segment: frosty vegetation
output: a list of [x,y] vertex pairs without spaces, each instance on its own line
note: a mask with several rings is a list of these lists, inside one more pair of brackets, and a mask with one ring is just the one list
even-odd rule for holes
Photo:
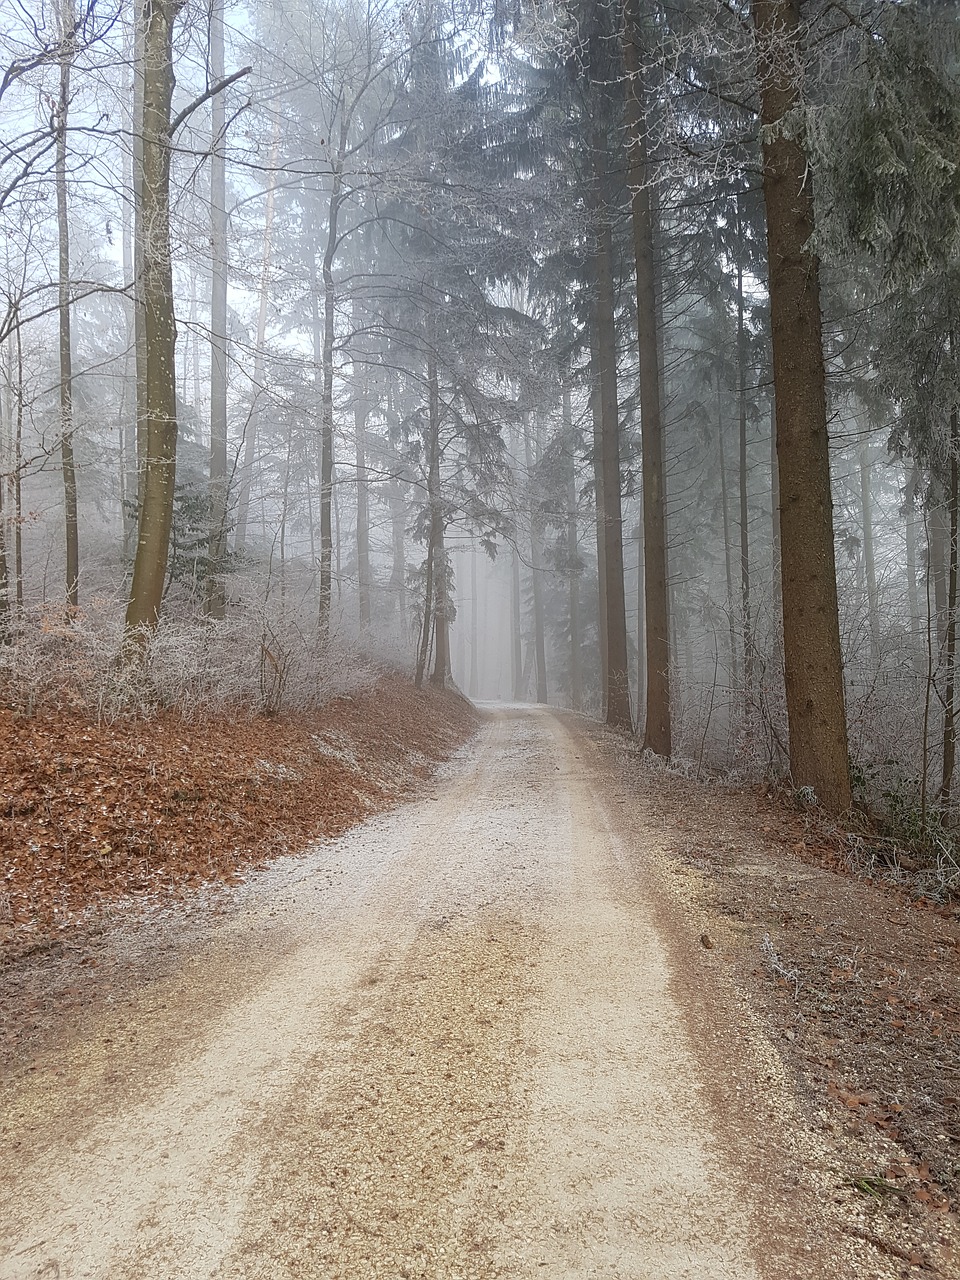
[[0,619],[7,700],[25,710],[54,695],[110,712],[165,702],[191,711],[309,707],[374,654],[410,664],[419,680],[454,681],[473,698],[550,701],[635,729],[651,751],[745,777],[784,776],[835,811],[856,801],[914,827],[953,820],[955,752],[960,412],[957,298],[960,284],[960,11],[947,0],[268,0],[10,0],[0,19]]

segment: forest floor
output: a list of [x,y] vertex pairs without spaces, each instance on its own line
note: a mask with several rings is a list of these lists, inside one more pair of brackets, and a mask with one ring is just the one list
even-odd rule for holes
[[[436,774],[435,769],[477,723],[471,708],[448,694],[424,703],[395,681],[322,712],[323,724],[265,726],[257,743],[169,724],[131,738],[44,734],[24,724],[2,767],[46,780],[32,807],[10,815],[50,884],[18,869],[13,880],[0,1004],[5,1081],[0,1133],[7,1155],[0,1173],[0,1280],[54,1277],[392,1280],[546,1276],[558,1280],[880,1280],[960,1271],[955,1197],[960,1179],[960,922],[958,914],[843,875],[814,829],[768,796],[693,782],[645,765],[628,739],[543,708],[487,708],[479,735]],[[112,800],[89,794],[132,760]],[[114,825],[79,836],[86,809]],[[127,856],[76,857],[105,844]],[[145,847],[141,809],[160,833]],[[317,836],[328,837],[291,856],[272,856]],[[136,797],[124,828],[121,795]]]

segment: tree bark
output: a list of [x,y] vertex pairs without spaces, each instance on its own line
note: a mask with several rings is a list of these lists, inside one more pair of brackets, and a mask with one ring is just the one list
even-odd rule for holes
[[763,184],[767,226],[778,462],[781,502],[784,656],[792,776],[796,787],[810,787],[826,810],[840,812],[850,809],[851,797],[842,660],[839,629],[818,261],[809,244],[814,228],[814,209],[808,160],[794,123],[801,109],[802,48],[798,0],[753,0],[752,13],[761,105]]
[[950,449],[948,501],[949,531],[947,614],[944,663],[945,667],[945,680],[943,729],[942,778],[938,798],[944,809],[949,807],[956,760],[956,665],[958,564],[958,526],[960,514],[960,477],[958,473],[958,452],[960,448],[960,416],[954,407],[950,420]]
[[358,569],[358,600],[360,631],[368,630],[371,623],[371,570],[369,546],[369,501],[366,456],[366,427],[368,411],[368,402],[364,397],[355,393],[354,406],[355,451],[357,480],[357,521],[356,534]]
[[730,521],[726,475],[726,466],[721,384],[719,374],[717,380],[719,473],[720,479],[726,589],[728,620],[728,636],[730,659],[729,673],[732,686],[737,687],[739,675],[734,608],[734,591]]
[[594,486],[598,581],[598,625],[600,660],[600,684],[601,713],[605,718],[607,709],[608,667],[605,544],[606,540],[606,525],[604,512],[602,455],[603,451],[603,430],[600,385],[600,363],[598,329],[595,319],[591,326],[590,405],[592,425]]
[[328,213],[327,238],[322,261],[323,307],[322,386],[321,417],[319,618],[320,641],[324,642],[329,638],[332,598],[332,514],[334,459],[333,353],[334,349],[336,288],[333,273],[333,264],[338,243],[339,219],[343,197],[343,159],[347,146],[348,126],[346,119],[341,122],[339,148],[333,174]]
[[[543,521],[536,502],[532,501],[530,519],[531,577],[534,612],[534,644],[537,703],[547,704],[548,696],[545,644],[545,614],[543,596],[543,557],[542,553]],[[535,455],[533,439],[528,415],[524,415],[523,436],[526,471],[532,494],[532,479],[535,466],[539,459]]]
[[[227,458],[227,396],[228,374],[227,306],[229,266],[227,237],[225,132],[226,116],[223,94],[217,94],[212,98],[211,131],[210,220],[211,236],[211,291],[210,448],[209,481],[210,530],[208,545],[206,612],[212,619],[222,619],[225,614],[226,597],[224,575],[228,489]],[[215,85],[224,79],[224,0],[209,0],[209,73]]]
[[563,416],[566,458],[567,544],[570,650],[570,696],[572,709],[580,712],[582,704],[582,691],[580,617],[580,566],[577,509],[577,483],[576,452],[573,426],[570,390],[565,389],[563,395]]
[[56,174],[56,190],[58,242],[59,399],[59,427],[65,522],[65,593],[68,615],[79,606],[79,549],[77,480],[73,439],[74,421],[72,361],[70,247],[67,199],[67,129],[70,99],[70,82],[76,32],[76,21],[72,0],[61,0],[60,15],[61,51],[59,73],[59,97],[57,105]]
[[433,571],[434,621],[434,668],[431,678],[431,684],[442,687],[446,684],[450,675],[449,634],[449,589],[444,539],[444,517],[441,488],[440,395],[434,336],[431,331],[428,339],[429,347],[427,362],[429,438],[427,444],[428,471],[427,486],[429,509],[429,538]]
[[[269,283],[273,243],[273,230],[278,176],[277,169],[280,129],[280,105],[276,109],[269,165],[269,176],[266,197],[263,244],[259,285],[259,302],[252,382],[252,403],[244,434],[237,502],[236,527],[234,535],[234,550],[241,553],[246,547],[250,500],[260,415],[259,398],[263,391],[265,371],[265,348],[269,295]],[[313,524],[311,519],[311,538]]]
[[[601,490],[598,501],[602,515],[603,571],[606,656],[605,722],[612,727],[633,729],[630,700],[623,557],[620,443],[612,231],[609,212],[601,198],[597,212],[595,316],[600,418],[600,470]],[[606,140],[601,139],[597,149],[599,190],[605,193],[608,183]]]
[[905,499],[905,540],[907,583],[907,599],[910,621],[910,631],[913,649],[913,662],[918,674],[923,674],[926,667],[917,574],[917,519],[916,510],[920,486],[920,471],[913,465],[907,480]]
[[520,563],[518,550],[514,546],[512,556],[511,593],[511,628],[512,634],[511,657],[512,694],[514,702],[520,702],[524,698],[522,649],[523,645],[522,628]]
[[470,595],[471,607],[471,618],[469,680],[469,697],[474,698],[479,697],[479,644],[480,630],[478,612],[477,550],[476,545],[471,545],[471,552]]
[[655,230],[647,140],[647,117],[641,73],[642,16],[639,0],[624,0],[624,60],[626,72],[626,113],[628,136],[628,180],[630,184],[635,263],[640,376],[645,616],[646,632],[646,685],[644,746],[660,756],[671,756],[669,601],[667,558],[665,478],[660,363],[658,345]]
[[137,545],[126,623],[128,634],[156,626],[160,612],[166,573],[174,497],[177,439],[175,376],[176,333],[173,296],[169,218],[170,154],[170,112],[174,82],[172,55],[173,26],[184,0],[148,0],[143,41],[142,188],[136,220],[136,234],[142,265],[142,298],[144,313],[145,376],[138,388],[138,421],[145,428],[146,449]]
[[880,666],[881,655],[879,606],[875,554],[873,523],[873,507],[871,487],[871,468],[868,443],[862,442],[859,452],[859,471],[862,537],[868,611],[868,621],[871,655],[875,668]]
[[747,337],[745,323],[745,304],[743,284],[743,240],[739,196],[736,207],[738,250],[737,273],[737,374],[739,465],[739,516],[741,595],[745,719],[749,725],[752,714],[754,691],[754,658],[751,601],[749,526],[747,407]]

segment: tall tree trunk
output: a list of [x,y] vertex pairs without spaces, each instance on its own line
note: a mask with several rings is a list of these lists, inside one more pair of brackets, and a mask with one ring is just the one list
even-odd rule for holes
[[[123,157],[124,187],[125,197],[122,202],[122,255],[124,280],[132,294],[123,298],[126,346],[124,357],[119,414],[120,490],[124,561],[130,558],[136,538],[139,468],[136,428],[136,296],[138,285],[134,257],[134,237],[132,212],[135,202],[135,169],[132,151],[125,150]],[[131,66],[129,79],[124,86],[124,101],[132,103],[135,95],[136,72]],[[136,127],[136,117],[124,106],[124,123],[132,136]],[[131,53],[136,43],[136,38],[124,43]]]
[[744,250],[739,195],[736,205],[738,250],[737,273],[737,334],[739,474],[739,523],[744,686],[744,710],[747,723],[752,717],[754,690],[754,651],[750,588],[749,516],[747,428],[747,336],[745,324],[745,305],[743,281],[743,256]]
[[429,351],[427,362],[429,438],[427,444],[428,471],[427,488],[430,511],[429,522],[429,536],[432,555],[434,608],[434,668],[430,683],[442,687],[447,683],[450,673],[449,640],[449,593],[448,570],[444,542],[444,519],[441,488],[441,443],[440,439],[441,413],[435,338],[431,332],[428,339]]
[[422,689],[428,661],[433,620],[434,606],[433,602],[435,569],[434,564],[434,540],[431,532],[428,538],[425,571],[424,606],[415,677],[415,688]]
[[566,553],[568,573],[570,652],[570,696],[572,709],[580,712],[582,704],[581,640],[580,631],[580,565],[577,511],[577,474],[571,398],[569,389],[563,391],[563,416],[566,459],[567,544]]
[[73,438],[74,432],[71,317],[71,281],[69,227],[67,201],[67,130],[70,101],[70,77],[75,48],[76,21],[72,0],[60,0],[60,22],[61,50],[59,72],[59,97],[57,105],[56,170],[56,193],[58,238],[59,399],[59,434],[64,496],[66,570],[65,595],[68,612],[76,610],[79,604],[79,550],[77,482]]
[[719,374],[717,379],[719,471],[720,477],[727,607],[728,619],[728,634],[730,658],[730,677],[732,685],[736,688],[739,676],[735,621],[734,616],[734,596],[732,554],[730,521],[726,475],[726,467],[721,385]]
[[593,461],[598,579],[598,623],[600,662],[600,700],[601,714],[606,717],[608,680],[607,606],[606,595],[607,579],[605,559],[606,527],[603,499],[603,472],[602,465],[603,443],[603,422],[601,402],[600,362],[598,328],[595,318],[591,326],[590,405],[592,425]]
[[809,164],[793,121],[801,115],[801,70],[803,59],[798,0],[751,0],[761,105],[763,184],[767,227],[774,379],[777,405],[777,446],[781,504],[784,652],[791,769],[795,786],[812,788],[820,803],[833,813],[848,810],[851,800],[843,672],[839,628],[818,261],[809,244],[814,228],[814,209]]
[[960,418],[956,407],[951,411],[950,426],[950,446],[949,485],[947,497],[949,517],[949,556],[946,630],[944,663],[945,667],[945,680],[943,728],[943,758],[942,779],[938,798],[944,808],[949,808],[956,758],[956,665],[958,562],[958,517],[960,513],[960,481],[958,459],[960,448]]
[[235,551],[242,552],[246,548],[251,490],[258,435],[260,411],[260,398],[263,394],[265,371],[265,348],[269,298],[269,289],[273,244],[273,232],[278,176],[277,166],[280,131],[280,108],[278,104],[275,112],[264,220],[263,247],[260,272],[258,313],[252,381],[252,401],[250,413],[245,426],[238,490],[234,544]]
[[475,545],[471,545],[471,552],[470,595],[471,607],[471,624],[470,643],[471,649],[469,671],[469,697],[476,698],[479,694],[479,639],[480,631],[478,613],[477,549]]
[[917,575],[917,516],[916,511],[920,486],[920,471],[914,464],[907,479],[905,498],[905,540],[907,583],[907,601],[910,619],[910,632],[912,640],[914,666],[919,674],[923,674],[926,668]]
[[135,432],[137,481],[136,488],[136,535],[138,539],[143,504],[147,453],[147,424],[143,414],[145,403],[144,389],[147,381],[146,310],[144,295],[144,241],[141,211],[144,203],[144,92],[146,68],[145,48],[148,0],[133,0],[133,74],[132,185],[134,220],[133,255],[133,299],[134,357],[136,384]]
[[651,190],[651,168],[648,157],[645,93],[641,77],[642,14],[639,0],[624,0],[624,60],[626,72],[626,113],[628,136],[628,178],[630,187],[635,260],[640,376],[642,472],[644,536],[643,541],[646,638],[646,698],[644,746],[660,756],[671,756],[669,601],[667,561],[665,473],[659,352],[658,348],[655,227]]
[[[537,703],[547,704],[548,696],[545,643],[545,615],[543,595],[543,565],[542,542],[544,532],[542,515],[538,509],[538,505],[534,500],[531,504],[530,527],[531,562],[531,576],[534,613],[534,645]],[[523,439],[526,471],[532,495],[534,469],[539,460],[529,421],[529,415],[525,415],[523,423]]]
[[524,697],[522,648],[523,644],[522,629],[522,612],[520,562],[518,549],[514,546],[512,556],[511,589],[511,631],[512,635],[511,656],[512,693],[514,702],[520,702]]
[[369,500],[366,455],[366,426],[369,403],[355,388],[354,403],[355,452],[357,480],[357,522],[356,533],[358,568],[358,602],[360,630],[364,631],[370,628],[371,620],[371,571],[369,547]]
[[[617,377],[617,350],[611,212],[601,200],[596,231],[596,293],[595,304],[596,348],[599,361],[600,447],[601,493],[606,655],[605,721],[610,726],[632,729],[630,699],[623,556],[619,407]],[[601,193],[608,187],[608,154],[603,137],[598,147],[598,177]]]
[[18,614],[22,613],[24,601],[23,541],[22,536],[23,523],[22,480],[24,462],[23,453],[23,436],[25,396],[24,387],[24,364],[22,340],[22,327],[18,324],[16,331],[16,358],[17,380],[15,433],[14,448],[13,517],[15,523],[14,542],[14,555],[16,586],[16,601]]
[[[206,603],[208,617],[219,619],[224,618],[226,598],[224,575],[228,489],[227,454],[227,395],[228,373],[227,306],[229,264],[227,236],[225,143],[226,115],[223,94],[217,94],[212,98],[211,131],[210,221],[211,235],[211,323],[209,504],[210,510]],[[211,79],[216,84],[224,79],[224,0],[209,0],[209,66]]]
[[[8,510],[10,499],[8,480],[11,470],[14,433],[14,416],[12,386],[12,368],[5,369],[5,395],[0,392],[0,644],[8,644],[12,636],[10,621],[11,607],[9,569],[9,535],[11,524]],[[8,352],[0,346],[0,360],[6,365]]]
[[183,0],[151,0],[146,9],[143,45],[142,190],[136,220],[136,233],[142,264],[142,292],[144,315],[145,377],[138,387],[138,422],[145,426],[146,450],[136,555],[126,621],[128,633],[157,625],[165,582],[174,498],[177,439],[175,376],[176,334],[173,297],[169,213],[171,99],[174,85],[172,54],[173,26]]
[[323,313],[320,498],[319,630],[322,642],[329,637],[332,597],[332,554],[333,550],[332,517],[334,462],[334,408],[333,401],[335,318],[336,289],[333,272],[333,263],[338,245],[339,219],[343,197],[343,159],[347,147],[348,125],[346,117],[341,124],[338,157],[334,168],[328,212],[327,238],[322,263]]
[[772,396],[770,406],[770,451],[771,473],[771,593],[776,611],[782,608],[780,502],[779,472],[777,457],[776,407],[775,397]]
[[405,538],[406,516],[406,508],[400,483],[396,482],[391,492],[390,501],[392,543],[392,562],[390,582],[391,597],[396,603],[400,624],[400,634],[405,637],[407,633],[406,606],[406,543]]
[[871,468],[868,444],[864,440],[859,451],[859,471],[863,554],[865,571],[871,656],[875,667],[880,667],[881,653],[879,608],[873,525],[873,507],[871,485]]

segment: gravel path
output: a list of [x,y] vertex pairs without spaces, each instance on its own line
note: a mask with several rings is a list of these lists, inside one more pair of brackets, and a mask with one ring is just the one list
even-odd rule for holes
[[[192,1280],[203,1277],[323,1280],[495,1277],[620,1280],[764,1280],[792,1274],[768,1245],[769,1223],[791,1212],[723,1142],[737,1111],[703,1075],[686,1006],[697,990],[674,971],[658,927],[643,853],[619,831],[615,789],[606,782],[587,734],[542,708],[493,711],[476,742],[437,780],[429,796],[254,878],[226,923],[124,1001],[102,1002],[82,1029],[11,1081],[0,1118],[6,1151],[0,1183],[0,1280],[96,1277],[106,1280]],[[756,1070],[745,1060],[716,1064],[731,1082]],[[809,1275],[831,1274],[811,1258]]]

